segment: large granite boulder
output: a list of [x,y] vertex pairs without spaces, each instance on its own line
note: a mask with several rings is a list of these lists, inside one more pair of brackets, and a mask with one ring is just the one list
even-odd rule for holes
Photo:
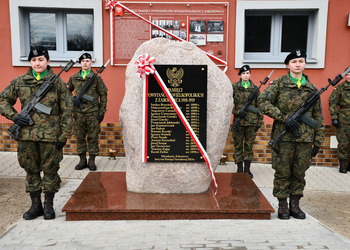
[[136,75],[137,69],[135,62],[140,55],[148,54],[156,59],[155,64],[196,65],[207,65],[208,69],[207,118],[207,147],[206,149],[214,171],[219,163],[221,157],[224,150],[229,129],[233,104],[232,91],[230,80],[220,68],[200,49],[190,42],[177,42],[162,38],[157,38],[143,43],[137,50],[128,65],[126,71],[125,95],[121,105],[119,117],[122,129],[126,158],[126,176],[127,190],[132,192],[151,193],[199,193],[207,191],[211,182],[210,174],[207,166],[205,162],[186,163],[156,162],[142,162],[142,90],[143,80]]

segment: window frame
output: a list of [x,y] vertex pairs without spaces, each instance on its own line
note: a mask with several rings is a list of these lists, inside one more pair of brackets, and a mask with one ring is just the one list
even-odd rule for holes
[[[102,6],[100,0],[77,0],[73,1],[69,0],[51,1],[46,1],[44,8],[42,0],[9,0],[10,8],[11,41],[12,53],[12,66],[30,66],[30,63],[27,61],[29,48],[29,24],[26,20],[25,12],[30,9],[37,10],[41,10],[44,12],[57,9],[63,9],[67,11],[66,13],[70,13],[70,11],[76,12],[83,11],[92,11],[93,17],[93,34],[94,50],[92,52],[94,63],[103,65],[103,37],[102,14]],[[55,52],[50,54],[50,66],[59,66],[72,59],[81,52],[77,51],[63,54],[57,57]],[[75,66],[80,66],[76,64]]]
[[[236,17],[236,33],[235,56],[235,68],[239,68],[248,63],[252,68],[284,68],[285,66],[283,62],[285,56],[289,53],[283,53],[277,58],[271,58],[263,61],[263,57],[258,60],[254,60],[251,58],[245,58],[244,46],[245,44],[245,19],[246,11],[253,11],[258,12],[259,10],[277,12],[279,11],[293,14],[307,11],[314,12],[313,23],[313,27],[311,37],[311,41],[308,40],[307,48],[308,46],[308,68],[324,68],[325,62],[326,37],[328,9],[328,0],[308,0],[292,1],[294,2],[284,0],[272,1],[253,1],[237,0]],[[309,23],[309,29],[310,27],[310,21]]]

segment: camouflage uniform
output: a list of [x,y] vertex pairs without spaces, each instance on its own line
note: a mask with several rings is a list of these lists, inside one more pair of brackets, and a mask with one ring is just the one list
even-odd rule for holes
[[[56,146],[56,141],[65,142],[70,137],[72,125],[72,106],[71,95],[67,89],[63,80],[58,78],[45,96],[41,99],[40,103],[48,107],[52,108],[52,114],[48,115],[39,111],[31,113],[31,116],[34,122],[33,126],[23,126],[20,131],[18,145],[18,158],[20,166],[26,171],[26,192],[34,192],[43,190],[43,192],[57,192],[60,186],[60,178],[58,174],[59,164],[63,157],[63,150],[58,150]],[[42,79],[38,80],[33,76],[31,66],[26,74],[15,78],[7,88],[0,94],[0,110],[2,115],[13,121],[18,114],[13,107],[19,97],[22,107],[26,105],[32,98],[41,85],[52,77],[54,73],[52,69],[48,66],[48,72]],[[39,177],[42,170],[44,174],[43,178]]]
[[[311,159],[312,145],[320,147],[324,140],[324,130],[321,103],[319,100],[309,111],[307,115],[317,123],[315,129],[301,122],[298,129],[301,136],[297,138],[293,137],[292,133],[288,131],[284,137],[280,145],[280,152],[278,155],[272,151],[272,166],[275,170],[273,195],[278,198],[286,198],[290,196],[303,196],[303,192],[305,185],[305,173],[311,164]],[[305,74],[306,83],[298,87],[290,78],[288,74],[278,78],[263,91],[258,98],[260,111],[264,114],[269,116],[274,119],[271,137],[271,141],[286,129],[284,122],[287,117],[293,115],[310,95],[316,92],[317,88],[311,83]]]
[[336,119],[340,122],[340,126],[337,130],[336,136],[338,141],[338,159],[341,160],[350,161],[350,82],[344,81],[343,83],[339,84],[329,97],[329,108],[331,115],[332,120]]
[[[101,77],[98,74],[93,81],[89,88],[85,94],[86,94],[94,98],[91,102],[82,98],[81,102],[84,107],[82,110],[80,107],[74,107],[74,130],[77,140],[77,154],[83,154],[88,151],[91,155],[99,155],[98,136],[100,130],[100,126],[96,116],[100,115],[104,115],[106,111],[107,99],[107,89]],[[75,90],[75,95],[78,95],[81,90],[85,84],[93,75],[92,71],[84,79],[81,75],[81,71],[70,77],[67,86],[71,92]],[[87,136],[88,149],[86,143],[86,138]]]
[[[263,116],[258,110],[258,104],[257,97],[260,95],[258,94],[255,100],[250,104],[259,112],[257,113],[250,111],[247,112],[247,116],[248,120],[240,119],[240,123],[239,129],[232,127],[232,135],[234,142],[234,158],[236,163],[244,161],[251,161],[253,157],[253,144],[255,140],[257,128],[263,124]],[[251,80],[248,88],[243,87],[241,81],[232,84],[233,89],[234,107],[233,112],[234,116],[233,125],[238,119],[238,114],[240,110],[241,110],[251,94],[257,86],[256,87]]]

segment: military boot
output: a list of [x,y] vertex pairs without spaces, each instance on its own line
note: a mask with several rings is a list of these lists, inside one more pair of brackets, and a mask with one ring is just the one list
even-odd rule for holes
[[348,161],[347,171],[350,171],[350,159],[346,160]]
[[278,212],[278,218],[281,219],[288,219],[290,218],[290,214],[289,214],[287,198],[278,198],[279,203]]
[[244,162],[244,173],[248,173],[248,174],[252,179],[253,177],[253,175],[250,170],[251,163],[252,162],[247,160],[245,161]]
[[300,209],[299,205],[299,201],[301,197],[301,195],[291,195],[290,198],[290,202],[289,207],[290,215],[297,219],[305,219],[306,217],[305,213]]
[[79,154],[80,160],[78,164],[78,165],[75,166],[75,170],[81,170],[88,167],[87,164],[86,153],[81,153],[83,154]]
[[44,219],[47,220],[54,219],[55,217],[55,212],[53,206],[53,201],[55,194],[54,192],[47,192],[45,193],[44,210]]
[[89,156],[88,167],[90,171],[96,171],[97,169],[97,168],[95,164],[95,159],[96,155],[91,155]]
[[237,173],[243,173],[243,162],[241,161],[242,162],[238,162],[237,165]]
[[23,214],[23,218],[27,220],[31,220],[36,218],[44,214],[41,199],[41,191],[38,191],[34,192],[30,192],[30,196],[31,198],[32,204],[29,210]]
[[348,169],[347,160],[341,159],[340,160],[339,158],[340,165],[339,172],[342,173],[347,173],[347,167]]

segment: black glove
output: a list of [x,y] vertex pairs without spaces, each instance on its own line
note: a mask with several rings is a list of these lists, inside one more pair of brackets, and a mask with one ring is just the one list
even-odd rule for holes
[[80,102],[75,98],[77,97],[72,97],[72,101],[74,106],[79,107],[80,106]]
[[245,118],[247,114],[248,113],[242,110],[240,110],[238,114],[238,116],[242,117],[240,118]]
[[336,128],[340,128],[340,124],[338,120],[339,119],[332,119],[332,125]]
[[315,145],[314,146],[312,150],[312,157],[315,157],[317,155],[320,148],[321,147],[319,147]]
[[19,124],[17,125],[24,126],[29,125],[30,121],[29,119],[25,117],[20,114],[14,119],[14,123]]
[[299,123],[293,118],[289,116],[288,116],[284,122],[284,123],[290,131],[291,130],[293,133],[295,133],[293,132],[298,130]]
[[104,118],[104,114],[99,114],[97,117],[98,122],[101,123],[102,122]]
[[56,144],[57,149],[60,150],[66,145],[66,142],[57,141]]

